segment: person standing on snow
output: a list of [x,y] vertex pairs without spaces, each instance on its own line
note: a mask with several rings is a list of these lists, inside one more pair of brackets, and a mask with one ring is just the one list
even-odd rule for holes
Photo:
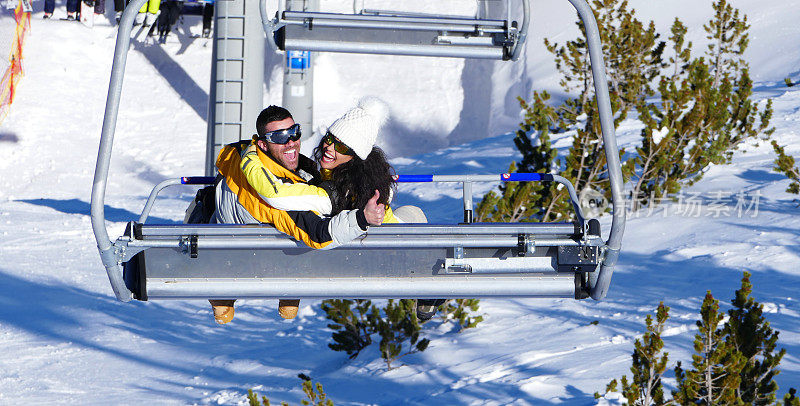
[[123,12],[129,2],[128,0],[114,0],[115,18],[117,24],[119,24]]
[[[77,19],[77,14],[79,10],[80,6],[80,0],[67,0],[66,3],[67,15],[66,20],[73,21]],[[55,7],[55,0],[45,0],[44,9],[43,19],[47,19],[52,18]]]
[[103,16],[105,13],[105,0],[95,0],[94,3],[94,21],[98,21],[98,16]]
[[215,0],[203,1],[202,22],[202,36],[205,38],[210,38],[211,32],[211,28],[214,12],[214,8]]
[[145,28],[153,25],[156,21],[158,14],[161,0],[148,0],[140,9],[136,17],[134,25],[139,25],[143,24]]

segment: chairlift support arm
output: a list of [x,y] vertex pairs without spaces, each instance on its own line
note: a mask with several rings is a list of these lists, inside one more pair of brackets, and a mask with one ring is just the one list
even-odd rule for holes
[[114,136],[118,114],[127,55],[130,48],[131,41],[130,37],[134,21],[138,11],[148,0],[132,0],[126,8],[120,20],[116,42],[109,87],[93,183],[90,208],[91,222],[101,259],[105,267],[113,290],[118,300],[125,302],[132,300],[132,293],[126,286],[122,278],[122,253],[120,247],[115,246],[109,237],[105,223],[104,202]]

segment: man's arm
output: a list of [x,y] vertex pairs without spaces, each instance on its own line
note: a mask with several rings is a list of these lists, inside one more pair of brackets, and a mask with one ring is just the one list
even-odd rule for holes
[[366,232],[369,225],[380,225],[385,217],[385,206],[376,202],[380,194],[376,191],[372,199],[361,209],[343,211],[332,217],[322,217],[311,211],[283,211],[273,220],[273,225],[279,230],[315,249],[329,249],[337,247],[354,239]]
[[247,181],[265,202],[276,209],[300,211],[310,210],[322,214],[330,214],[332,209],[331,202],[327,192],[322,188],[302,183],[295,183],[285,182],[270,172],[260,159],[255,145],[250,145],[244,153],[240,165],[242,171]]

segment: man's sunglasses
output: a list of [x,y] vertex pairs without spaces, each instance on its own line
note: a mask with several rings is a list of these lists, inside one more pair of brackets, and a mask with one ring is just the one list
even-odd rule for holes
[[298,141],[301,137],[301,133],[300,124],[295,124],[290,127],[285,129],[267,132],[262,136],[268,142],[276,144],[285,144],[291,141]]
[[342,142],[331,133],[327,131],[327,133],[323,139],[323,143],[333,145],[335,151],[340,154],[347,155],[355,155],[352,149]]

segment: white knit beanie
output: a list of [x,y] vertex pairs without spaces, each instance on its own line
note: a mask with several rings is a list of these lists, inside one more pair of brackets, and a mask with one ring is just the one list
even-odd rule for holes
[[388,107],[385,102],[375,97],[364,97],[359,101],[358,106],[350,110],[332,124],[328,130],[337,138],[353,150],[362,159],[366,159],[370,153],[377,139],[379,130],[388,119]]

